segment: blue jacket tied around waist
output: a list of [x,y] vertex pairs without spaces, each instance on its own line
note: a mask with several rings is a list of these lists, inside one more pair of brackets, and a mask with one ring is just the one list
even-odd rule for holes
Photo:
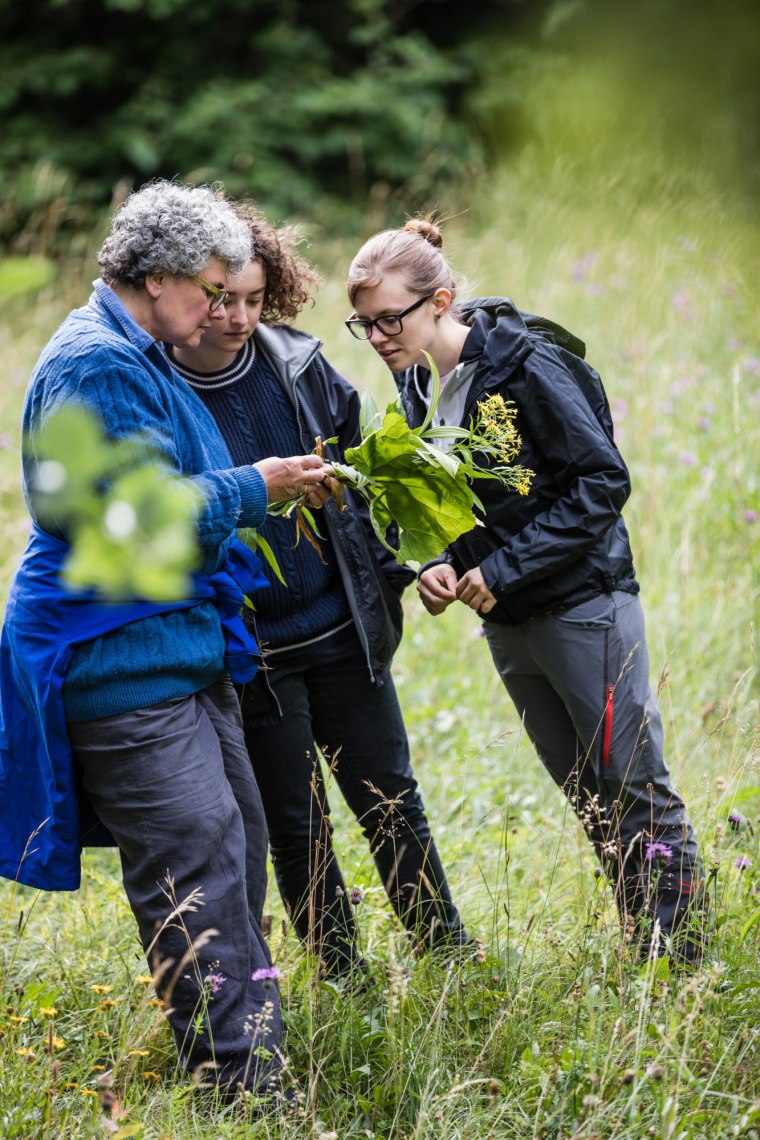
[[59,584],[58,573],[68,546],[35,526],[10,592],[0,646],[0,875],[44,889],[76,889],[80,882],[80,847],[113,842],[87,802],[79,803],[65,719],[62,690],[67,667],[77,644],[146,617],[192,607],[211,599],[219,610],[227,650],[224,661],[233,679],[242,683],[253,678],[258,666],[258,649],[239,616],[244,594],[267,585],[258,558],[238,540],[232,541],[223,569],[212,575],[195,575],[192,596],[179,602],[153,603],[142,601],[111,603],[95,600],[91,594],[68,594]]

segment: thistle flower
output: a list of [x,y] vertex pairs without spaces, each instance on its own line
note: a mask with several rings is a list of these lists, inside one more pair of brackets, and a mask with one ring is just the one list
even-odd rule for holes
[[739,871],[743,871],[752,868],[752,861],[745,855],[739,855],[734,861],[734,865]]
[[668,863],[672,860],[673,854],[672,846],[659,842],[647,842],[645,850],[645,859],[651,862],[661,860]]
[[363,898],[363,892],[362,887],[356,886],[349,889],[348,894],[349,902],[354,906],[358,906],[361,902]]
[[281,971],[276,966],[269,966],[271,967],[260,968],[254,971],[251,976],[252,981],[264,981],[275,980],[281,977]]

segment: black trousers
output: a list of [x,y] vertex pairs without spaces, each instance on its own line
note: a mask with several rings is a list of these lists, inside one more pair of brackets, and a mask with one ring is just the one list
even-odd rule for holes
[[263,724],[272,705],[262,673],[242,692],[242,711],[246,741],[265,809],[274,868],[280,892],[299,936],[321,957],[331,974],[344,973],[358,960],[355,920],[350,895],[335,853],[329,803],[317,747],[330,767],[333,778],[362,828],[392,906],[405,927],[428,946],[463,944],[467,938],[452,899],[410,762],[408,740],[391,675],[379,686],[371,682],[355,629],[351,626],[315,643],[267,657],[267,677],[283,713],[279,724]]

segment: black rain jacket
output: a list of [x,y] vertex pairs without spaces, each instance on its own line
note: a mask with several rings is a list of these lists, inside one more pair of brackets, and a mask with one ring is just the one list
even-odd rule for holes
[[[613,438],[613,426],[608,401],[598,374],[584,361],[585,345],[559,326],[518,310],[509,298],[480,298],[461,305],[458,315],[471,329],[463,349],[462,362],[477,360],[461,423],[465,427],[477,414],[477,403],[495,392],[517,406],[516,426],[523,444],[515,462],[536,472],[527,497],[506,489],[496,480],[478,480],[474,488],[483,505],[482,523],[452,543],[436,561],[449,561],[460,575],[477,566],[498,603],[483,619],[487,622],[518,625],[533,617],[572,606],[600,594],[617,590],[638,593],[628,535],[621,512],[630,492],[630,476]],[[394,377],[411,427],[420,425],[427,410],[416,388],[413,368]]]
[[[316,515],[321,530],[324,522],[334,551],[352,615],[372,679],[381,683],[402,636],[403,618],[401,596],[406,585],[415,579],[414,571],[396,561],[375,537],[364,500],[346,492],[347,509],[340,512],[332,499]],[[321,343],[310,335],[290,327],[259,324],[253,334],[257,348],[263,351],[294,406],[303,453],[312,453],[317,435],[324,441],[337,437],[336,443],[326,445],[325,455],[328,460],[344,461],[345,449],[360,443],[359,417],[360,395],[321,355]]]

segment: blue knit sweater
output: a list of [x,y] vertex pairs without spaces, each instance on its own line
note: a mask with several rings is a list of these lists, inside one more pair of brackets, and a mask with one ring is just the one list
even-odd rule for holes
[[[173,372],[160,346],[137,324],[115,293],[98,280],[88,305],[71,313],[47,345],[32,375],[22,416],[25,431],[40,425],[65,402],[76,401],[95,409],[108,435],[114,439],[140,432],[148,436],[171,472],[191,478],[202,491],[205,504],[196,524],[206,574],[218,571],[237,526],[258,527],[266,517],[267,491],[259,472],[250,466],[232,467],[228,451],[210,414],[185,382]],[[188,695],[216,681],[223,673],[224,640],[217,608],[210,601],[188,610],[140,620],[82,645],[74,656],[63,691],[67,718],[74,721],[96,719]],[[36,457],[28,452],[27,464]]]

